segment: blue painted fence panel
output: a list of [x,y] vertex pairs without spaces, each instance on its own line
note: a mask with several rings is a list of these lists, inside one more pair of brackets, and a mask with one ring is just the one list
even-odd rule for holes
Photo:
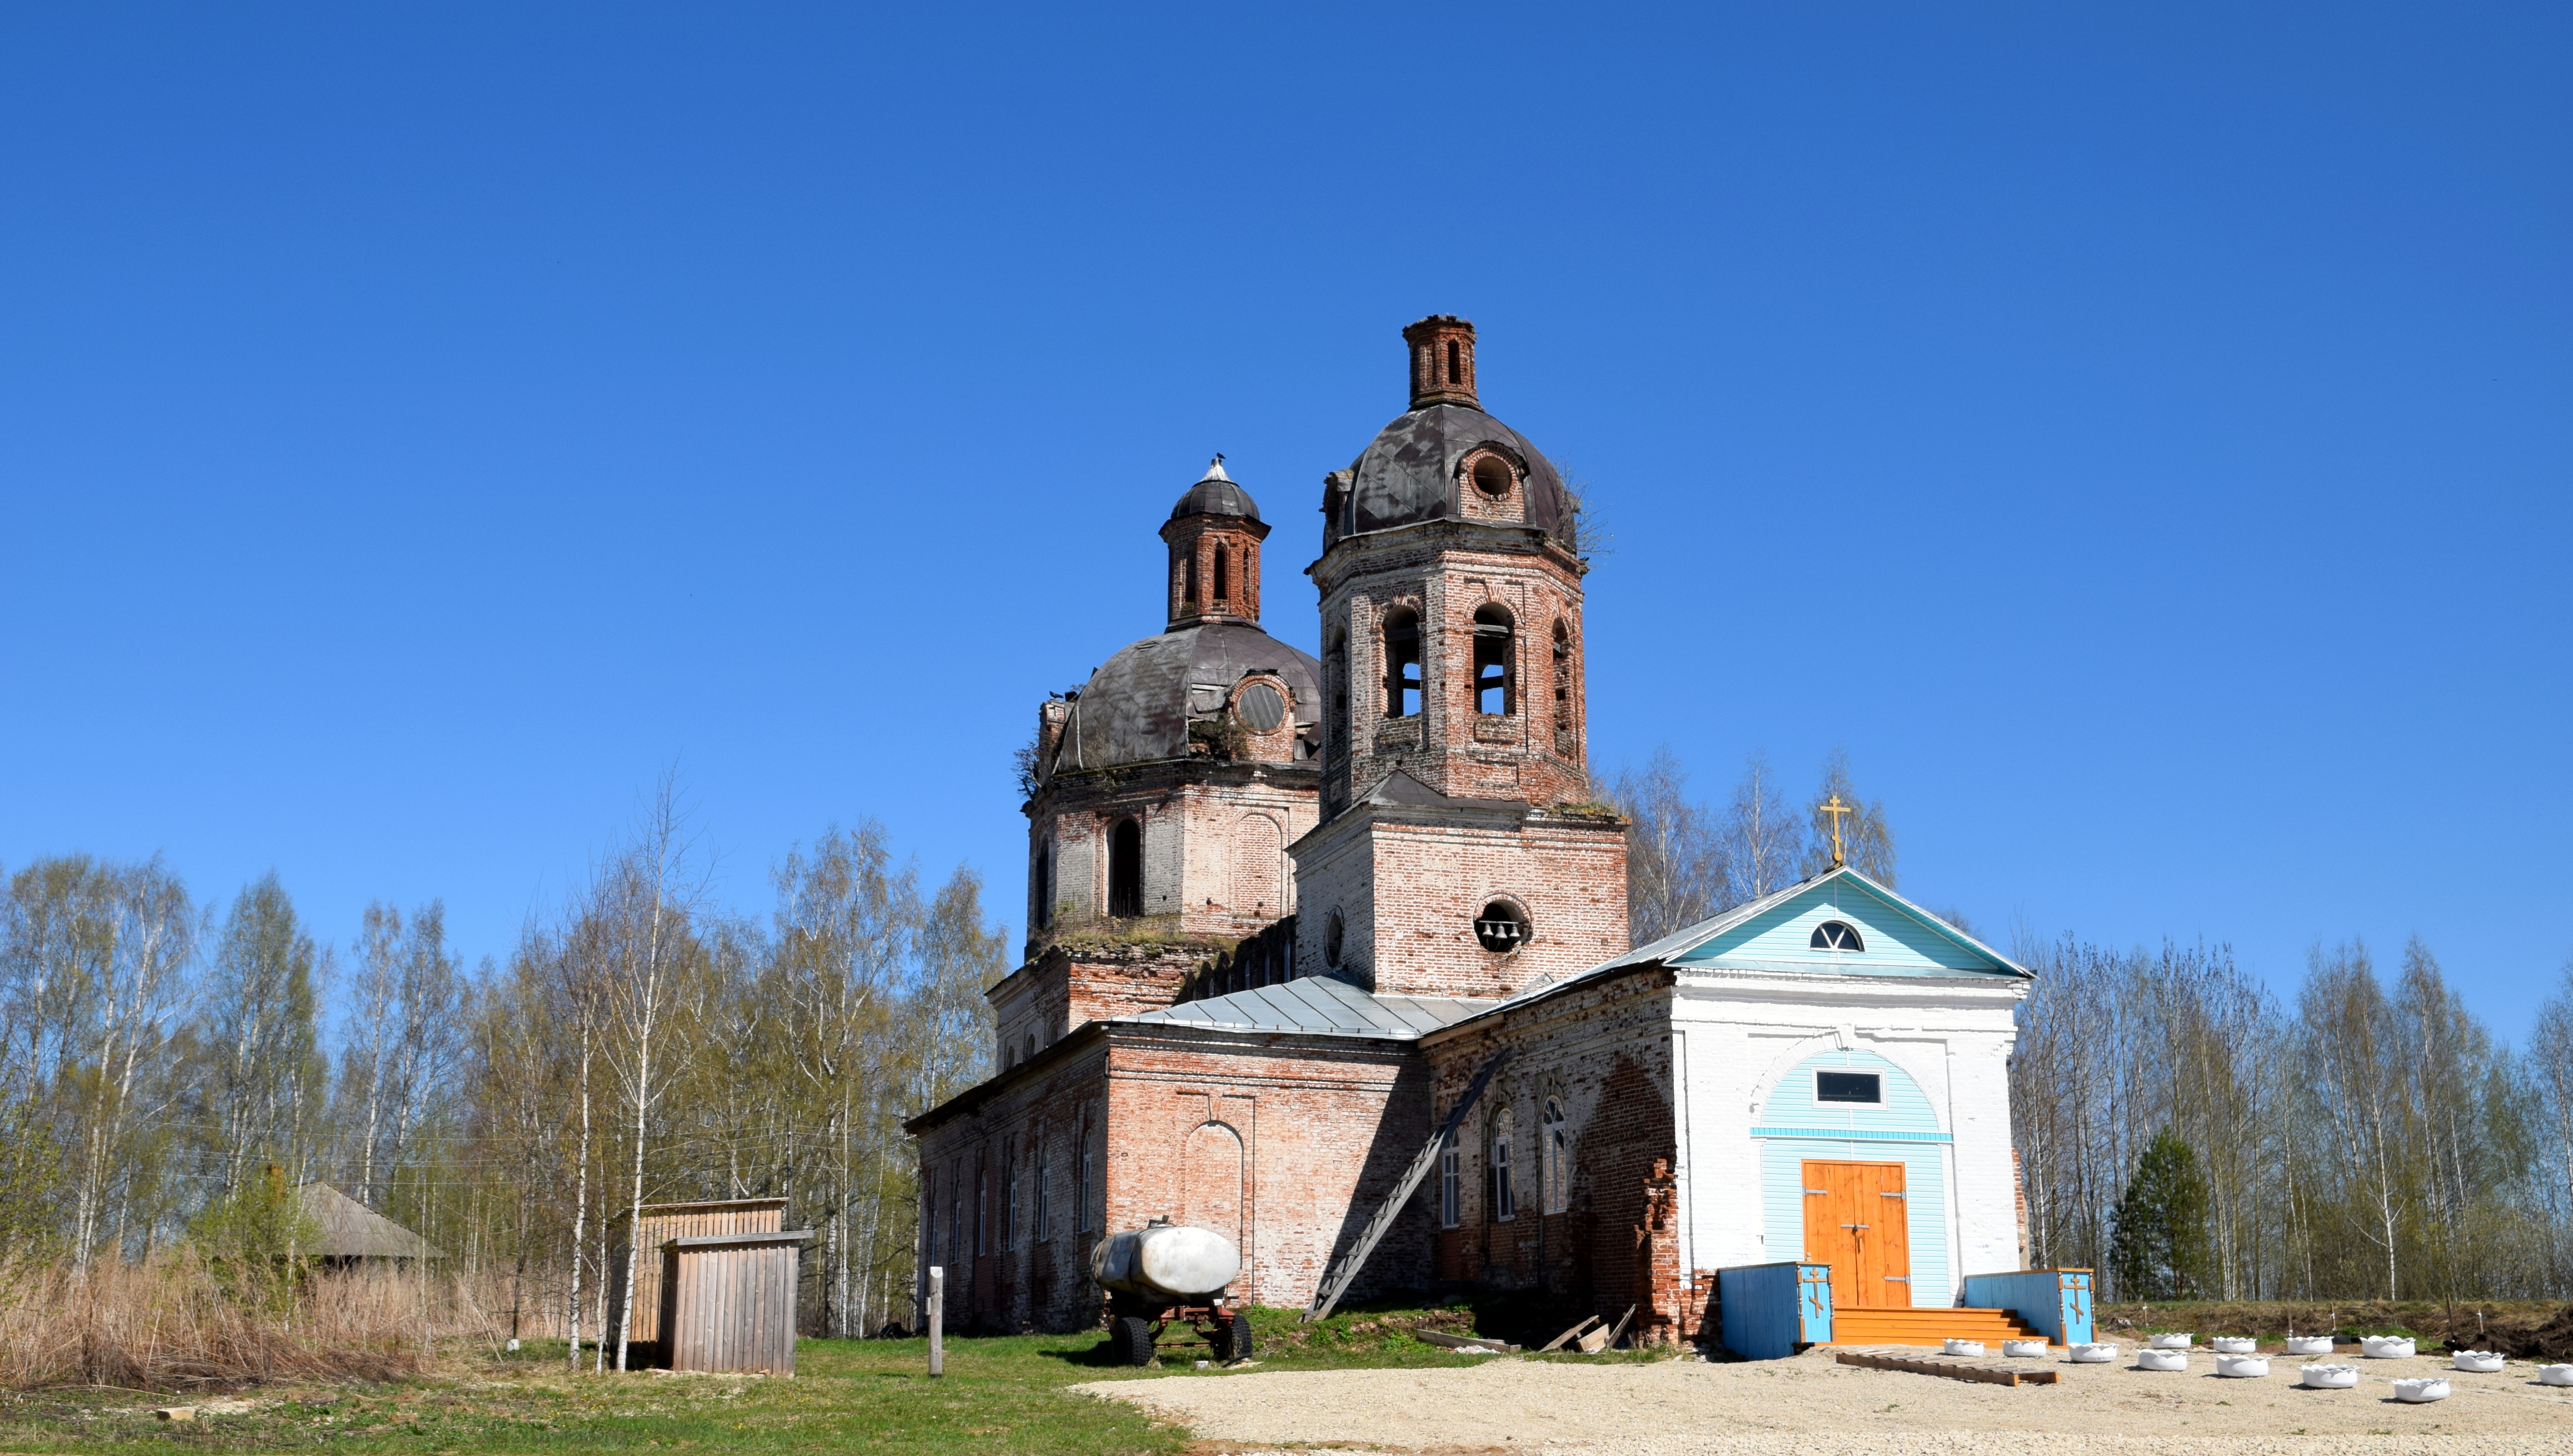
[[1829,1265],[1784,1262],[1718,1270],[1719,1319],[1723,1344],[1738,1355],[1758,1359],[1788,1357],[1808,1345],[1831,1340],[1832,1314]]
[[2094,1340],[2092,1271],[2087,1269],[2049,1269],[1966,1276],[1963,1302],[1970,1308],[2004,1308],[2043,1332],[2056,1344],[2088,1343]]

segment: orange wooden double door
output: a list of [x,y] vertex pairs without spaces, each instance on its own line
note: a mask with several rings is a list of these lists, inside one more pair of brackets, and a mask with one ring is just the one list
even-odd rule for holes
[[1904,1164],[1900,1163],[1807,1160],[1803,1162],[1804,1261],[1830,1264],[1834,1307],[1910,1307],[1908,1219]]

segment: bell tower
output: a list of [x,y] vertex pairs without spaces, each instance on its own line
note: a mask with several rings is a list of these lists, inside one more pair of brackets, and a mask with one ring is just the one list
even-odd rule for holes
[[1351,466],[1324,478],[1324,553],[1309,569],[1320,594],[1323,682],[1322,824],[1297,844],[1299,973],[1340,975],[1388,994],[1504,996],[1538,978],[1586,969],[1627,949],[1623,821],[1593,798],[1587,774],[1578,506],[1539,450],[1479,405],[1472,324],[1436,315],[1405,328],[1410,408],[1384,427]]

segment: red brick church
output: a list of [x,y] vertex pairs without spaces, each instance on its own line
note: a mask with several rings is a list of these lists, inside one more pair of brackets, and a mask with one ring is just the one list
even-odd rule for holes
[[[1265,523],[1251,495],[1215,462],[1168,517],[1167,624],[1040,709],[1030,837],[1029,958],[995,989],[997,1075],[913,1121],[921,1158],[923,1264],[948,1268],[948,1319],[989,1328],[1078,1329],[1102,1316],[1087,1260],[1100,1236],[1163,1216],[1224,1231],[1246,1258],[1237,1297],[1301,1307],[1483,1068],[1498,1070],[1349,1291],[1518,1288],[1562,1309],[1625,1309],[1645,1342],[1696,1338],[1716,1265],[1799,1257],[1800,1159],[1866,1146],[1873,1166],[1914,1168],[1909,1269],[1947,1274],[1893,1297],[1943,1303],[1961,1258],[2014,1267],[2006,1092],[1995,1082],[2026,973],[1855,873],[1838,869],[1633,954],[1628,946],[1625,825],[1587,780],[1582,577],[1574,500],[1536,447],[1478,405],[1472,325],[1436,316],[1407,328],[1409,406],[1323,484],[1319,662],[1262,629]],[[1762,1121],[1760,1101],[1793,1101],[1827,1064],[1878,1089],[1878,1102]]]

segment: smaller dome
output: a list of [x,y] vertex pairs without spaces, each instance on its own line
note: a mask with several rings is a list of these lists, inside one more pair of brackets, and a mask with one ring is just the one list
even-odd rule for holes
[[1173,520],[1195,515],[1235,516],[1257,521],[1261,519],[1256,503],[1246,490],[1225,472],[1222,464],[1224,457],[1220,452],[1213,459],[1206,474],[1181,497],[1170,515]]

